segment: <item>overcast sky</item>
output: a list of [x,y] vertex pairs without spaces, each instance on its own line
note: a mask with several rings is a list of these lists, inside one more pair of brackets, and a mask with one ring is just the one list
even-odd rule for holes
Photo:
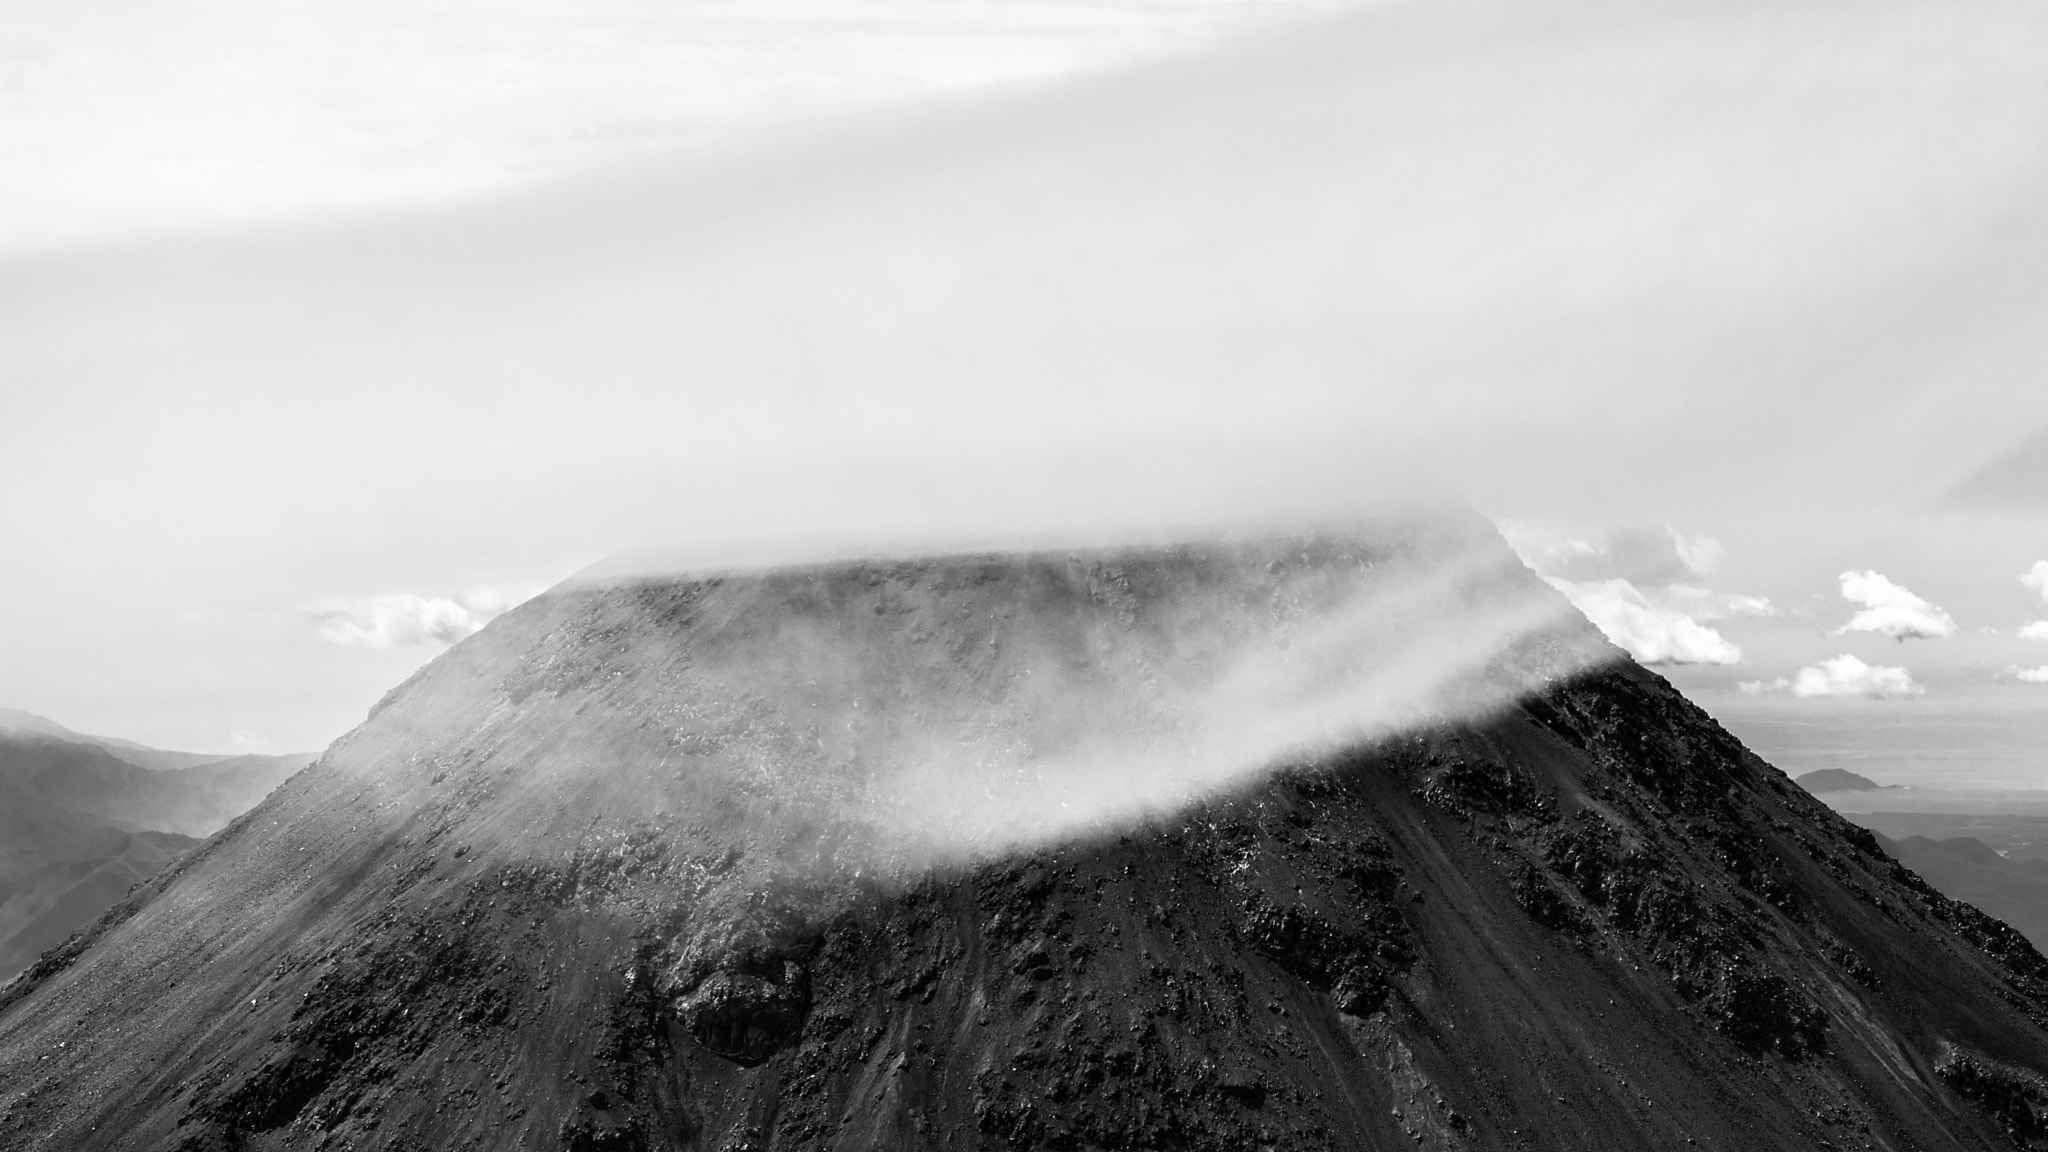
[[1059,4],[389,5],[312,0],[297,6],[99,4],[14,8],[0,21],[0,147],[38,160],[0,171],[0,636],[0,702],[169,747],[286,749],[324,745],[412,667],[521,596],[623,547],[807,538],[1031,539],[1152,524],[1341,513],[1427,474],[1502,521],[1527,558],[1637,653],[1756,699],[1907,699],[2048,664],[2048,643],[2021,636],[2048,598],[2021,578],[2048,555],[2043,501],[1966,482],[1985,469],[2026,472],[2048,401],[2048,14],[2004,0],[1750,3]]

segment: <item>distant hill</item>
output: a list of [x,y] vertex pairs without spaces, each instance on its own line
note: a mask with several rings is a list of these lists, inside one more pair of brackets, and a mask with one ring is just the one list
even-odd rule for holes
[[1881,790],[1882,786],[1863,776],[1846,770],[1829,768],[1807,773],[1795,778],[1795,782],[1810,792],[1817,794],[1833,792]]
[[0,735],[0,782],[128,831],[167,831],[194,837],[207,836],[253,805],[289,775],[313,759],[313,755],[228,757],[178,769],[144,769],[98,744],[80,743],[45,735],[21,732]]
[[80,733],[45,717],[17,709],[0,708],[0,736],[29,734],[48,736],[74,743],[95,745],[106,750],[116,758],[140,767],[158,770],[189,767],[220,761],[224,758],[218,754],[175,751],[154,748],[131,740]]
[[119,901],[133,884],[150,877],[202,841],[162,832],[127,832],[7,784],[0,784],[0,980],[12,976],[73,931]]
[[1880,841],[1889,852],[1944,895],[1968,903],[2001,920],[2026,936],[2039,949],[2048,950],[2048,859],[2009,860],[1978,839],[1966,836],[1938,840],[1916,835],[1893,841],[1880,836]]
[[6,980],[123,898],[134,884],[156,874],[255,803],[314,756],[310,755],[221,757],[159,750],[76,733],[53,721],[17,710],[0,709],[0,981]]

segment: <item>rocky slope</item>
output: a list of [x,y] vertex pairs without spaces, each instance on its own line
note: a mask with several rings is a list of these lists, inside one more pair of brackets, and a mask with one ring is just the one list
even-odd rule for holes
[[[1122,795],[1116,762],[1093,760],[1105,732],[1150,733],[1113,751],[1200,764],[1185,735],[1228,737],[1207,687],[1243,691],[1247,635],[1291,652],[1340,623],[1330,591],[1427,563],[1433,545],[1328,538],[1097,554],[867,563],[556,590],[501,618],[392,693],[367,722],[253,811],[0,992],[0,1146],[24,1149],[1131,1149],[1981,1149],[2048,1139],[2048,963],[2008,927],[1936,893],[1647,671],[1621,660],[1585,668],[1583,629],[1529,628],[1426,696],[1436,720],[1306,744],[1269,774],[1210,778],[1195,795]],[[1551,593],[1502,550],[1422,616]],[[1005,809],[1047,790],[1110,815],[1062,824],[1052,805],[1004,820],[946,793],[949,770]]]

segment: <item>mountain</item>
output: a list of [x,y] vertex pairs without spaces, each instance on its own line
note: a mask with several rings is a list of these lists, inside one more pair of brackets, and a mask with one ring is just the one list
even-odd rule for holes
[[0,782],[115,826],[132,831],[157,830],[198,837],[207,836],[256,803],[275,786],[314,758],[311,754],[217,758],[186,768],[152,769],[139,766],[98,745],[32,733],[0,734]]
[[140,767],[155,769],[185,768],[218,761],[224,758],[216,754],[172,751],[154,748],[131,740],[78,733],[50,719],[18,709],[0,708],[0,736],[43,735],[76,744],[94,745],[104,749],[116,758]]
[[0,991],[0,1145],[12,1149],[957,1149],[1981,1149],[2048,1141],[2048,961],[2005,924],[1939,894],[1648,671],[1611,652],[1509,553],[1389,528],[1343,535],[1109,551],[872,561],[562,587],[509,612],[404,683],[314,765]]
[[0,784],[0,979],[9,978],[126,896],[130,889],[200,843],[197,839],[160,832],[128,832],[82,815],[9,784]]
[[1982,909],[2021,932],[2037,948],[2048,949],[2048,859],[2008,859],[1980,840],[1967,836],[1936,840],[1917,835],[1894,841],[1879,837],[1886,850],[1944,894]]
[[150,877],[251,806],[313,757],[309,755],[212,758],[190,767],[153,770],[123,759],[120,751],[41,719],[10,711],[0,735],[0,980],[11,977],[122,899],[135,883]]
[[1818,794],[1833,792],[1879,790],[1881,786],[1865,777],[1847,770],[1830,768],[1808,772],[1796,778],[1795,782],[1810,792]]

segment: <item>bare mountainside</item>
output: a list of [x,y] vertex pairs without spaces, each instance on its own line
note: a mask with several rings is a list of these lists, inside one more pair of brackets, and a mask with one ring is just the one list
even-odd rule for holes
[[0,1145],[24,1149],[1229,1149],[1981,1149],[2048,1135],[2048,964],[2013,930],[1933,891],[1647,671],[1608,650],[1495,540],[1410,526],[1373,534],[1093,553],[859,563],[556,589],[453,648],[262,805],[0,992]]

